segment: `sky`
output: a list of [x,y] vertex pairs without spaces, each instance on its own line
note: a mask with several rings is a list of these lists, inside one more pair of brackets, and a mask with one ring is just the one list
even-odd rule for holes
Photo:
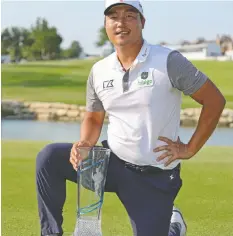
[[[161,41],[165,41],[171,44],[175,44],[184,39],[192,41],[202,36],[207,39],[215,39],[217,34],[229,34],[233,37],[233,1],[149,1],[143,0],[142,3],[144,10],[144,14],[146,18],[146,24],[143,33],[144,38],[150,43],[155,44]],[[58,30],[59,34],[63,37],[62,48],[68,47],[73,40],[79,41],[85,52],[91,54],[99,54],[102,50],[94,45],[97,40],[99,28],[103,26],[104,17],[103,13],[104,9],[104,1],[78,1],[22,1],[16,0],[14,1],[6,0],[1,1],[1,25],[2,29],[9,27],[15,26],[28,28],[35,23],[37,17],[42,17],[46,18],[50,26],[55,26]]]

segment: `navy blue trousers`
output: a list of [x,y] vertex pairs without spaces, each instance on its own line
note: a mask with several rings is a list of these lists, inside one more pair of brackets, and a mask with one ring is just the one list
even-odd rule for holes
[[[110,158],[105,188],[106,192],[115,192],[124,206],[129,216],[133,230],[135,236],[179,236],[179,230],[176,224],[170,226],[170,222],[174,200],[182,184],[180,177],[180,170],[177,168],[167,171],[162,171],[158,173],[149,175],[138,173],[125,167],[124,163],[115,155],[112,153]],[[41,234],[44,235],[59,233],[61,236],[63,232],[62,227],[63,220],[62,211],[66,196],[66,179],[77,184],[77,173],[73,168],[69,161],[72,143],[54,143],[44,147],[38,154],[36,162],[36,179],[38,206],[41,228]],[[174,178],[170,178],[171,174]]]

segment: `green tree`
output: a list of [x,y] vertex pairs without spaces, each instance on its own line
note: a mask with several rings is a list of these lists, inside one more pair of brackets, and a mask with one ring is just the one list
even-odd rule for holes
[[30,60],[32,58],[31,53],[31,47],[34,42],[34,40],[31,35],[31,32],[29,30],[25,29],[22,32],[22,46],[21,48],[22,58],[24,58],[28,60]]
[[104,26],[99,29],[98,41],[96,42],[96,46],[101,47],[107,44],[108,43],[110,43],[111,47],[111,51],[113,52],[114,51],[114,47],[112,43],[110,42],[108,37]]
[[1,46],[2,54],[10,54],[12,61],[18,61],[23,58],[30,60],[56,59],[60,57],[60,52],[61,50],[60,45],[62,41],[62,37],[58,33],[56,27],[49,27],[48,23],[45,19],[37,18],[35,25],[28,30],[24,28],[14,27],[3,30],[1,37],[2,44]]
[[62,58],[78,58],[82,52],[83,50],[79,42],[77,41],[73,41],[70,46],[69,48],[65,49],[62,50]]
[[205,38],[203,37],[199,37],[198,39],[197,37],[196,44],[201,44],[206,42]]
[[162,45],[166,45],[169,44],[165,41],[162,41],[158,44]]
[[27,39],[28,35],[26,29],[17,27],[13,27],[4,29],[1,34],[1,38],[2,44],[1,46],[2,54],[10,54],[11,58],[11,60],[16,62],[20,60],[22,57],[22,48]]
[[73,41],[71,44],[70,50],[71,54],[71,56],[70,54],[71,58],[79,57],[81,53],[83,50],[79,42],[77,41]]
[[54,27],[49,27],[47,20],[39,18],[37,18],[35,26],[32,26],[31,31],[31,38],[33,39],[33,43],[31,46],[31,56],[35,58],[37,60],[50,59],[54,59],[59,58],[60,54],[60,45],[62,41],[62,37],[58,34],[57,29]]
[[10,32],[8,28],[6,28],[6,30],[5,28],[1,34],[1,53],[4,54],[9,54],[9,52],[11,44],[11,36]]
[[181,43],[182,46],[186,45],[190,45],[191,43],[187,40],[182,40]]

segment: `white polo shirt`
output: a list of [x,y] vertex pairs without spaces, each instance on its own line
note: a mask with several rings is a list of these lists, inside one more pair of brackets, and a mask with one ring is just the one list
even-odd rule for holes
[[[87,111],[105,111],[109,114],[108,135],[108,144],[112,151],[120,158],[128,162],[139,165],[150,165],[165,169],[164,164],[165,160],[158,162],[156,160],[163,152],[155,153],[153,149],[166,143],[158,140],[158,136],[164,136],[174,141],[178,139],[180,123],[181,95],[182,90],[186,95],[190,95],[198,90],[205,82],[207,78],[204,74],[199,71],[185,58],[180,53],[158,45],[150,45],[145,40],[141,50],[130,69],[125,72],[122,67],[115,52],[94,65],[89,76],[87,84]],[[165,168],[172,169],[179,163],[178,159]]]

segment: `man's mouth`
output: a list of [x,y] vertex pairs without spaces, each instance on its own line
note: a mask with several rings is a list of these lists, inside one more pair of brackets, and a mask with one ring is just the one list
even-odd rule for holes
[[116,31],[116,35],[127,35],[131,32],[127,30],[122,30],[117,32]]

